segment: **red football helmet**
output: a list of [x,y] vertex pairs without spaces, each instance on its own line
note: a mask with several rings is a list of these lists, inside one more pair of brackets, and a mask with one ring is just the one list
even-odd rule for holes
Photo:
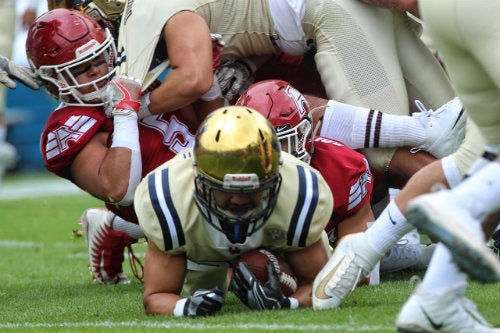
[[252,108],[258,111],[268,118],[271,123],[275,128],[283,150],[308,163],[310,162],[310,155],[306,148],[306,144],[311,138],[312,122],[308,116],[309,110],[309,105],[305,97],[297,90],[286,81],[278,80],[265,80],[253,84],[242,94],[235,105],[246,106]]
[[[34,69],[46,83],[46,88],[50,94],[67,103],[72,104],[102,105],[102,102],[90,102],[100,98],[102,91],[106,88],[106,84],[114,74],[114,65],[116,58],[116,48],[112,37],[108,30],[103,28],[93,19],[77,10],[59,8],[50,11],[38,17],[29,29],[26,42],[26,51],[28,60]],[[90,82],[82,84],[78,83],[73,73],[77,67],[85,69],[84,63],[94,60],[93,65],[107,63],[108,67],[108,73]],[[90,86],[94,91],[83,94],[78,89]]]

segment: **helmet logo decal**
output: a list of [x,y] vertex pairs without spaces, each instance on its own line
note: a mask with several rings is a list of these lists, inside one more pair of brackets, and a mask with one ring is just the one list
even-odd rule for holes
[[243,187],[249,189],[255,189],[259,188],[259,177],[255,174],[225,174],[223,182],[223,188],[228,189],[241,188]]
[[88,42],[75,50],[75,53],[76,57],[80,57],[88,53],[88,52],[98,48],[101,45],[94,39],[93,39]]
[[285,92],[295,103],[300,116],[302,118],[307,115],[307,111],[304,105],[308,105],[306,100],[304,96],[297,90],[291,86],[288,86]]

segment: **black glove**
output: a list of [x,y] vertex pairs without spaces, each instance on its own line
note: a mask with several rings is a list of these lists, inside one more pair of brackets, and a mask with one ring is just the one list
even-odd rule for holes
[[205,289],[199,289],[193,293],[194,294],[188,297],[183,310],[183,316],[194,317],[210,315],[220,310],[224,303],[223,292],[218,286],[209,290]]
[[220,64],[216,71],[216,76],[220,86],[224,98],[230,101],[245,91],[254,80],[252,71],[249,65],[242,60],[237,60],[235,61],[227,61]]
[[273,265],[269,260],[266,264],[266,269],[268,277],[268,281],[264,284],[258,281],[252,272],[248,268],[245,263],[241,262],[233,270],[233,275],[228,289],[235,294],[239,299],[251,309],[257,310],[272,309],[286,309],[290,308],[290,301],[283,293],[280,287],[280,282],[277,274],[273,267]]

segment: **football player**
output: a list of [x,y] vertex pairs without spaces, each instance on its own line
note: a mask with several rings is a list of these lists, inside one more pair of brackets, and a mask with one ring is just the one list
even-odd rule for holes
[[[499,168],[498,163],[498,87],[491,75],[498,72],[495,68],[498,56],[498,38],[492,40],[488,33],[498,28],[498,21],[493,14],[500,9],[496,1],[485,1],[480,4],[472,1],[447,1],[438,3],[421,0],[420,5],[424,21],[428,26],[460,95],[462,94],[465,104],[478,126],[469,127],[471,136],[477,139],[476,146],[482,147],[485,138],[488,145],[482,158],[473,164],[469,172],[473,175],[462,181],[461,174],[452,175],[449,171],[450,165],[446,159],[433,163],[416,174],[395,199],[397,206],[389,207],[378,222],[363,235],[357,235],[345,240],[344,253],[335,259],[335,254],[316,280],[313,294],[318,299],[317,308],[338,307],[351,291],[343,293],[356,285],[351,277],[364,270],[368,271],[378,259],[386,246],[398,238],[393,233],[406,232],[411,225],[405,220],[405,215],[424,231],[450,245],[449,250],[438,244],[424,279],[401,310],[396,323],[400,332],[500,332],[499,328],[492,328],[477,311],[475,305],[465,297],[467,277],[458,268],[468,272],[469,276],[482,282],[497,282],[500,277],[499,263],[486,249],[480,221],[489,213],[493,214],[483,224],[487,229],[491,228],[491,222],[497,223],[499,218],[498,211]],[[410,201],[421,194],[429,192],[437,180],[434,176],[440,167],[448,168],[446,185],[456,188],[426,195]],[[486,53],[480,45],[496,45]],[[477,156],[483,149],[471,150],[471,157]],[[451,260],[456,257],[456,266]],[[333,290],[335,295],[326,295]],[[485,91],[496,92],[485,95]],[[489,26],[486,30],[480,27]]]
[[[82,217],[89,247],[89,254],[94,277],[99,282],[112,283],[129,280],[120,278],[123,245],[132,241],[121,233],[116,242],[106,239],[113,234],[112,229],[122,231],[135,240],[143,233],[136,226],[126,221],[137,221],[132,206],[122,206],[129,203],[135,185],[142,176],[183,149],[192,145],[194,130],[199,124],[194,112],[188,107],[166,115],[146,117],[142,104],[149,94],[143,94],[138,101],[137,81],[121,77],[112,83],[113,91],[124,89],[129,85],[137,100],[122,105],[138,108],[138,118],[145,117],[137,125],[134,112],[120,114],[115,110],[111,121],[104,113],[104,103],[100,98],[101,94],[107,92],[106,84],[112,76],[112,61],[116,55],[113,47],[112,36],[108,29],[101,28],[89,17],[75,11],[57,9],[42,15],[31,28],[27,41],[28,56],[33,67],[44,80],[46,89],[64,103],[49,118],[42,136],[41,148],[48,169],[56,174],[69,179],[85,190],[108,203],[108,208],[120,216],[98,209],[87,210]],[[103,247],[109,240],[110,248]],[[221,46],[216,41],[215,50]],[[103,240],[100,235],[106,235]]]
[[[331,219],[325,230],[329,237],[330,246],[335,247],[337,240],[349,234],[366,230],[368,224],[375,220],[371,205],[372,192],[375,180],[368,163],[363,155],[345,145],[341,141],[314,135],[312,129],[314,122],[311,122],[309,104],[304,96],[286,81],[278,80],[265,80],[253,84],[245,91],[241,95],[236,104],[253,108],[267,117],[275,128],[283,150],[299,158],[319,170],[329,185],[334,198],[334,208]],[[381,261],[380,272],[399,270],[416,265],[425,266],[431,252],[424,244],[406,244],[396,247],[392,255],[388,252]],[[377,284],[377,272],[372,271],[370,275],[370,284]],[[383,117],[405,117],[384,114]],[[404,255],[394,255],[403,251]],[[382,139],[381,146],[386,143]],[[314,132],[319,132],[317,127]],[[363,111],[359,109],[358,114]],[[333,112],[338,111],[334,108]]]
[[[216,110],[210,114],[201,125],[196,135],[194,148],[181,153],[145,177],[136,190],[134,204],[140,223],[148,240],[145,265],[145,288],[143,301],[146,313],[194,317],[213,314],[221,309],[228,280],[227,267],[238,255],[262,247],[284,255],[298,279],[298,290],[289,297],[285,297],[271,275],[270,281],[261,284],[242,264],[234,268],[230,288],[248,307],[256,310],[273,309],[290,309],[311,305],[311,283],[315,275],[326,262],[328,253],[327,245],[322,236],[333,209],[333,198],[328,186],[319,172],[290,154],[282,152],[274,128],[265,117],[253,109],[237,106],[230,106]],[[187,293],[187,297],[180,296],[181,288]]]
[[[63,103],[49,116],[41,136],[40,148],[48,170],[61,177],[68,179],[87,192],[105,202],[107,207],[120,217],[106,210],[92,209],[83,214],[83,225],[88,244],[90,264],[94,278],[100,283],[125,283],[130,281],[122,274],[123,248],[143,236],[131,204],[135,188],[144,175],[182,150],[193,145],[194,133],[199,123],[193,111],[187,108],[166,114],[148,117],[138,121],[139,106],[141,97],[140,83],[131,78],[119,77],[113,80],[116,54],[113,38],[108,29],[103,29],[95,20],[77,10],[55,9],[40,16],[30,28],[27,38],[27,55],[31,65],[43,80],[45,89]],[[102,97],[111,94],[117,101],[117,108],[106,111]]]
[[500,12],[500,2],[492,0],[476,1],[469,0],[436,2],[425,0],[413,1],[419,4],[420,12],[441,55],[452,80],[472,120],[477,124],[484,141],[483,154],[468,171],[469,176],[454,188],[420,196],[409,203],[407,212],[409,220],[420,229],[441,241],[422,282],[405,303],[397,317],[396,324],[400,332],[468,332],[499,333],[500,328],[493,327],[476,311],[470,313],[467,309],[475,309],[475,305],[466,299],[467,276],[485,282],[498,282],[500,278],[500,265],[497,258],[484,251],[485,238],[484,229],[490,234],[498,224],[500,217],[500,74],[498,68],[500,53],[500,24],[495,13]]
[[[122,74],[137,77],[146,83],[155,76],[144,74],[154,57],[158,54],[171,65],[172,71],[157,89],[151,93],[149,108],[150,113],[167,112],[192,100],[209,89],[213,82],[210,64],[210,44],[206,34],[210,31],[220,34],[226,46],[222,53],[222,61],[233,61],[252,56],[269,56],[282,51],[289,54],[301,55],[312,48],[316,50],[314,58],[328,97],[343,103],[374,108],[388,113],[409,115],[411,106],[408,100],[420,99],[429,107],[435,110],[454,97],[454,92],[443,70],[428,49],[422,44],[411,23],[403,13],[386,11],[357,1],[335,0],[242,1],[218,0],[173,0],[169,1],[150,0],[127,2],[119,30],[118,48],[124,57],[119,70]],[[390,168],[406,177],[434,159],[423,153],[415,155],[407,150],[398,152],[400,158],[393,160],[394,149],[384,150],[367,150],[367,159],[373,167],[382,172]],[[247,20],[248,16],[260,19]]]

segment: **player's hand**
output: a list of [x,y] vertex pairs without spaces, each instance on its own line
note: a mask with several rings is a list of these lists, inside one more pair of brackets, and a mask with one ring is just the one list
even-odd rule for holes
[[224,303],[223,292],[218,286],[209,290],[205,289],[199,289],[187,298],[183,311],[183,316],[193,317],[204,316],[213,314],[219,311]]
[[250,66],[240,59],[235,61],[230,61],[224,62],[216,69],[216,75],[224,97],[226,100],[230,101],[239,95],[248,88],[249,85],[253,83],[254,79]]
[[220,63],[222,52],[223,49],[225,44],[220,34],[213,34],[212,32],[211,36],[212,42],[213,62],[213,69],[217,69],[220,65]]
[[135,78],[124,76],[120,76],[113,79],[109,82],[102,99],[105,104],[105,109],[106,115],[110,118],[117,115],[135,115],[137,118],[137,113],[140,107],[141,89],[141,81]]
[[245,304],[251,309],[257,310],[272,309],[286,309],[290,308],[290,301],[283,293],[280,287],[279,277],[273,267],[272,263],[269,260],[266,264],[266,268],[268,276],[268,281],[264,284],[258,281],[252,272],[248,268],[245,263],[241,262],[233,269],[233,273],[229,289],[231,291]]
[[42,82],[38,75],[31,69],[18,64],[14,62],[3,56],[0,56],[0,82],[9,88],[14,89],[18,86],[14,83],[14,78],[30,88],[35,90],[39,89],[42,84]]

